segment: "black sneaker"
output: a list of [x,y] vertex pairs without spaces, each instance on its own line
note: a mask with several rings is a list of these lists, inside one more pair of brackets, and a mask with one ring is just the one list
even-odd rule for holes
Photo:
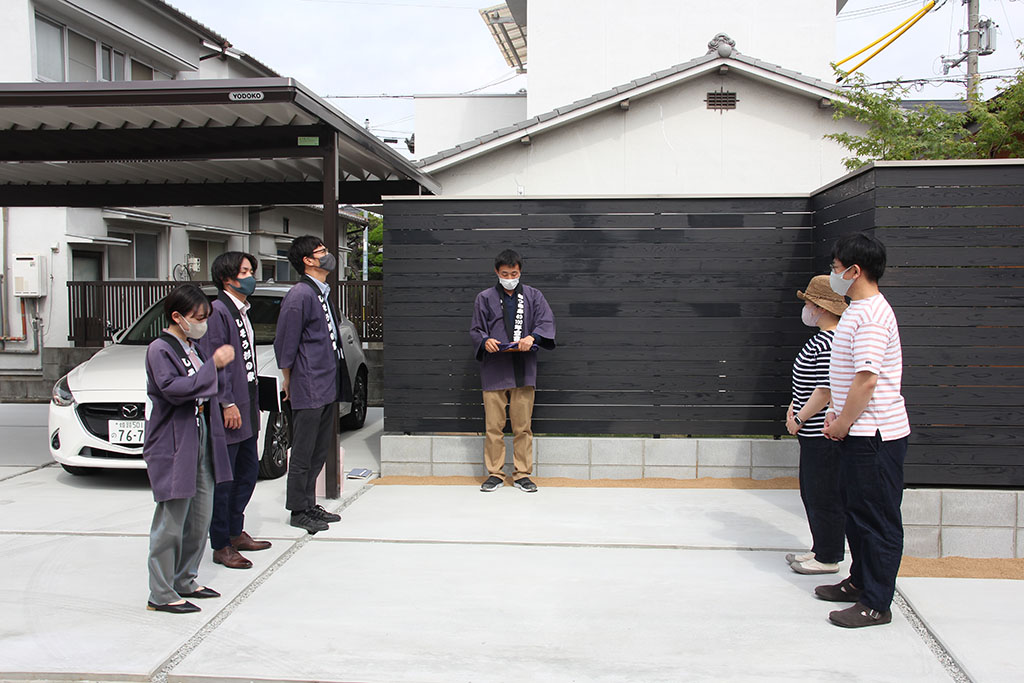
[[852,586],[851,577],[847,578],[835,585],[825,585],[819,586],[814,589],[814,593],[816,597],[822,600],[837,602],[858,602],[864,590]]
[[308,510],[306,511],[297,511],[291,513],[290,522],[291,526],[304,529],[310,534],[314,534],[320,531],[326,530],[329,528],[327,523],[310,515]]
[[523,491],[529,493],[534,493],[538,491],[538,486],[527,477],[522,478],[514,481],[514,486]]
[[309,516],[315,519],[328,523],[338,522],[342,519],[340,515],[326,511],[323,507],[318,504],[306,511]]
[[502,478],[491,475],[483,483],[479,489],[483,492],[492,492],[504,485],[504,482]]
[[833,624],[846,628],[857,628],[876,625],[881,625],[890,623],[892,619],[891,611],[880,611],[872,609],[859,602],[847,609],[830,612],[829,619]]

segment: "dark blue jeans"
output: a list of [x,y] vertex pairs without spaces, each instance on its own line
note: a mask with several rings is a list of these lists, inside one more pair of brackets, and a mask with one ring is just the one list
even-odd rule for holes
[[877,431],[873,437],[848,436],[840,443],[841,485],[846,513],[846,532],[852,556],[851,578],[853,585],[864,590],[860,603],[881,612],[889,609],[895,590],[895,584],[903,550],[903,530],[901,510],[907,437],[885,442]]
[[227,448],[233,475],[233,480],[217,484],[213,495],[213,515],[210,527],[210,538],[212,549],[217,550],[230,545],[230,538],[240,535],[244,529],[244,512],[253,494],[258,476],[259,464],[257,442],[257,435],[236,444],[229,444]]
[[812,550],[817,561],[825,563],[839,563],[844,559],[845,536],[845,515],[839,483],[840,475],[839,443],[823,437],[799,437],[798,439],[800,446],[800,458],[799,477],[800,491],[813,541]]

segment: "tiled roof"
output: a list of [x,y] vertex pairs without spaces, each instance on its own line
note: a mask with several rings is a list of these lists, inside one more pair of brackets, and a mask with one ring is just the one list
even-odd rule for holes
[[416,165],[422,168],[462,153],[491,141],[523,131],[537,125],[566,115],[572,112],[606,100],[621,99],[630,92],[654,82],[669,78],[717,60],[726,63],[736,61],[798,82],[810,87],[831,91],[836,89],[835,85],[734,51],[729,57],[723,58],[713,52],[612,88],[508,126],[441,151],[416,162]]

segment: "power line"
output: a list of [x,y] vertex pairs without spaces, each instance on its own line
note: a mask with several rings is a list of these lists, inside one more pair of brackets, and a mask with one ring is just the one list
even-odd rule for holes
[[866,18],[882,14],[891,12],[921,4],[920,0],[899,0],[901,1],[883,4],[861,9],[844,12],[837,18],[837,21],[848,21]]

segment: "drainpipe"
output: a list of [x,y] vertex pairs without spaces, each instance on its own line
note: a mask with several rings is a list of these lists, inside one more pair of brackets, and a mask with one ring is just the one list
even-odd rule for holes
[[[9,221],[9,208],[5,206],[0,208],[0,215],[2,219],[0,226],[2,230],[2,263],[0,263],[0,336],[6,337],[8,333],[7,324],[6,308],[7,300],[7,264]],[[0,349],[5,348],[4,344]]]

